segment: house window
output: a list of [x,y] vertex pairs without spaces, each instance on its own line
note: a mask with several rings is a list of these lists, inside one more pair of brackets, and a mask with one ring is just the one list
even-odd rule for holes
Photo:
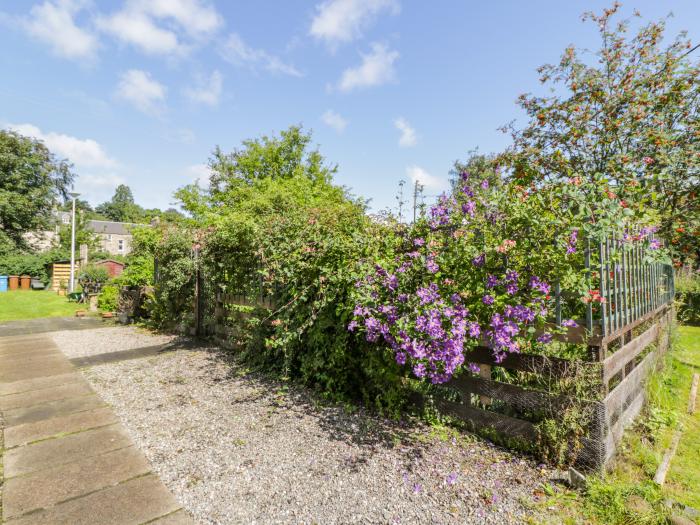
[[111,234],[107,234],[107,239],[108,241],[112,241],[112,236]]
[[64,214],[62,217],[62,222],[65,224],[69,224],[70,222],[70,217],[68,214]]
[[120,252],[124,251],[124,240],[118,240],[118,251]]

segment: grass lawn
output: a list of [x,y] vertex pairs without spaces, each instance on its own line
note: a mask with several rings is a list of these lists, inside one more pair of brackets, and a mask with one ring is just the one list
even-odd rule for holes
[[80,305],[74,302],[69,302],[65,296],[60,296],[51,291],[30,291],[11,291],[0,293],[0,322],[27,319],[62,316],[72,316],[79,309],[85,309],[85,305]]
[[[673,348],[666,356],[663,370],[654,376],[648,385],[649,403],[634,427],[627,432],[610,472],[603,477],[591,477],[584,493],[550,486],[546,492],[552,497],[544,504],[555,510],[552,523],[576,524],[580,523],[603,524],[667,524],[672,513],[665,502],[671,500],[700,510],[700,398],[694,415],[686,414],[693,373],[700,372],[700,327],[678,326]],[[677,427],[683,429],[682,438],[663,487],[658,487],[652,480]]]

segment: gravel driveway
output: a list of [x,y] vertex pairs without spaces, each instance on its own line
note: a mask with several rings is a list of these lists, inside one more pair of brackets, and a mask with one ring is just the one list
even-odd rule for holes
[[[480,523],[523,523],[541,483],[548,481],[552,474],[531,461],[512,455],[472,436],[423,425],[417,421],[398,423],[321,402],[307,391],[249,373],[215,347],[171,352],[148,358],[130,360],[84,369],[85,375],[99,394],[112,406],[164,482],[196,520],[202,523]],[[74,333],[70,339],[56,339],[60,347],[71,353],[70,347],[100,345],[105,339],[98,329]],[[118,340],[129,346],[127,328],[109,336],[111,353]]]

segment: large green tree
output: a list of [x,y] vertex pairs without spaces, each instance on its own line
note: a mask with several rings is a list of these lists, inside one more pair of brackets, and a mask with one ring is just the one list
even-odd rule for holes
[[329,183],[337,170],[337,166],[327,164],[319,151],[310,147],[312,139],[310,132],[305,132],[301,126],[291,126],[277,136],[267,136],[243,141],[241,148],[235,149],[230,153],[225,153],[217,146],[210,161],[210,167],[212,174],[210,178],[211,194],[214,200],[227,196],[231,197],[237,187],[248,186],[261,179],[279,179],[302,176],[315,181]]
[[120,184],[116,189],[114,194],[110,201],[105,202],[97,206],[95,210],[98,213],[113,221],[122,222],[138,222],[142,220],[144,215],[144,211],[140,206],[135,203],[132,191],[128,185]]
[[66,198],[74,178],[70,163],[57,159],[42,142],[10,131],[0,130],[0,254],[26,247],[22,234],[48,227],[52,219],[51,213],[58,201]]
[[[508,164],[523,185],[538,184],[546,180],[567,181],[589,187],[592,193],[608,187],[608,198],[618,200],[633,212],[642,213],[650,208],[656,210],[664,236],[678,245],[678,254],[693,250],[678,240],[678,230],[692,232],[687,241],[700,234],[698,194],[700,190],[700,99],[699,64],[693,52],[697,50],[683,34],[665,42],[665,21],[642,23],[637,12],[634,20],[616,20],[620,6],[616,3],[601,14],[586,13],[582,19],[594,23],[600,34],[600,48],[594,53],[570,47],[565,50],[559,62],[539,67],[540,81],[550,89],[548,95],[521,94],[518,103],[530,119],[522,129],[509,124],[505,129],[513,134],[513,148],[499,160]],[[597,220],[595,209],[591,209],[591,221]]]

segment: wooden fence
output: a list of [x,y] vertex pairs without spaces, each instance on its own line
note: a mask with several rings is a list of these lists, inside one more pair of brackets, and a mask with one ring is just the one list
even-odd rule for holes
[[[488,427],[504,437],[518,438],[530,443],[538,438],[537,417],[544,413],[556,415],[570,400],[540,388],[531,388],[496,380],[495,366],[510,372],[527,372],[548,378],[550,382],[572,376],[573,371],[583,369],[598,377],[582,405],[588,415],[587,433],[580,441],[581,448],[577,460],[579,467],[602,468],[612,457],[625,429],[640,412],[645,402],[645,383],[669,345],[670,328],[673,321],[674,275],[672,265],[645,260],[641,246],[611,238],[597,245],[597,257],[593,257],[590,243],[586,246],[585,263],[591,285],[598,284],[601,301],[590,301],[585,307],[583,326],[568,329],[565,335],[558,338],[560,342],[587,345],[589,359],[577,361],[527,354],[510,354],[500,363],[495,362],[491,349],[483,345],[464,357],[467,362],[477,363],[482,368],[478,377],[465,374],[447,383],[444,388],[458,393],[459,402],[436,396],[434,403],[439,412],[467,422],[474,428]],[[561,324],[563,292],[555,285],[555,317],[553,324]]]
[[[496,362],[491,349],[484,344],[465,356],[466,362],[476,363],[482,368],[478,376],[465,373],[445,384],[445,391],[451,391],[452,395],[434,396],[433,403],[439,412],[466,422],[476,429],[488,428],[507,438],[518,438],[530,443],[538,439],[537,423],[544,414],[555,414],[572,399],[542,387],[530,388],[499,380],[498,367],[509,372],[521,372],[547,377],[550,382],[572,376],[572,372],[584,368],[596,376],[595,386],[586,395],[585,405],[588,416],[586,435],[581,439],[577,462],[582,467],[599,468],[605,465],[613,455],[624,430],[639,413],[645,403],[645,383],[669,345],[669,330],[673,320],[674,272],[670,265],[646,260],[641,247],[612,238],[597,244],[595,254],[589,242],[584,253],[586,271],[592,288],[599,285],[600,302],[590,302],[582,308],[578,327],[568,328],[564,336],[557,336],[558,342],[587,345],[589,359],[577,361],[531,354],[508,354],[502,362]],[[218,290],[215,295],[213,326],[205,327],[205,333],[213,334],[224,345],[235,335],[225,322],[231,305],[275,308],[275,298],[261,292],[242,294]],[[554,325],[561,325],[565,292],[554,286]]]

